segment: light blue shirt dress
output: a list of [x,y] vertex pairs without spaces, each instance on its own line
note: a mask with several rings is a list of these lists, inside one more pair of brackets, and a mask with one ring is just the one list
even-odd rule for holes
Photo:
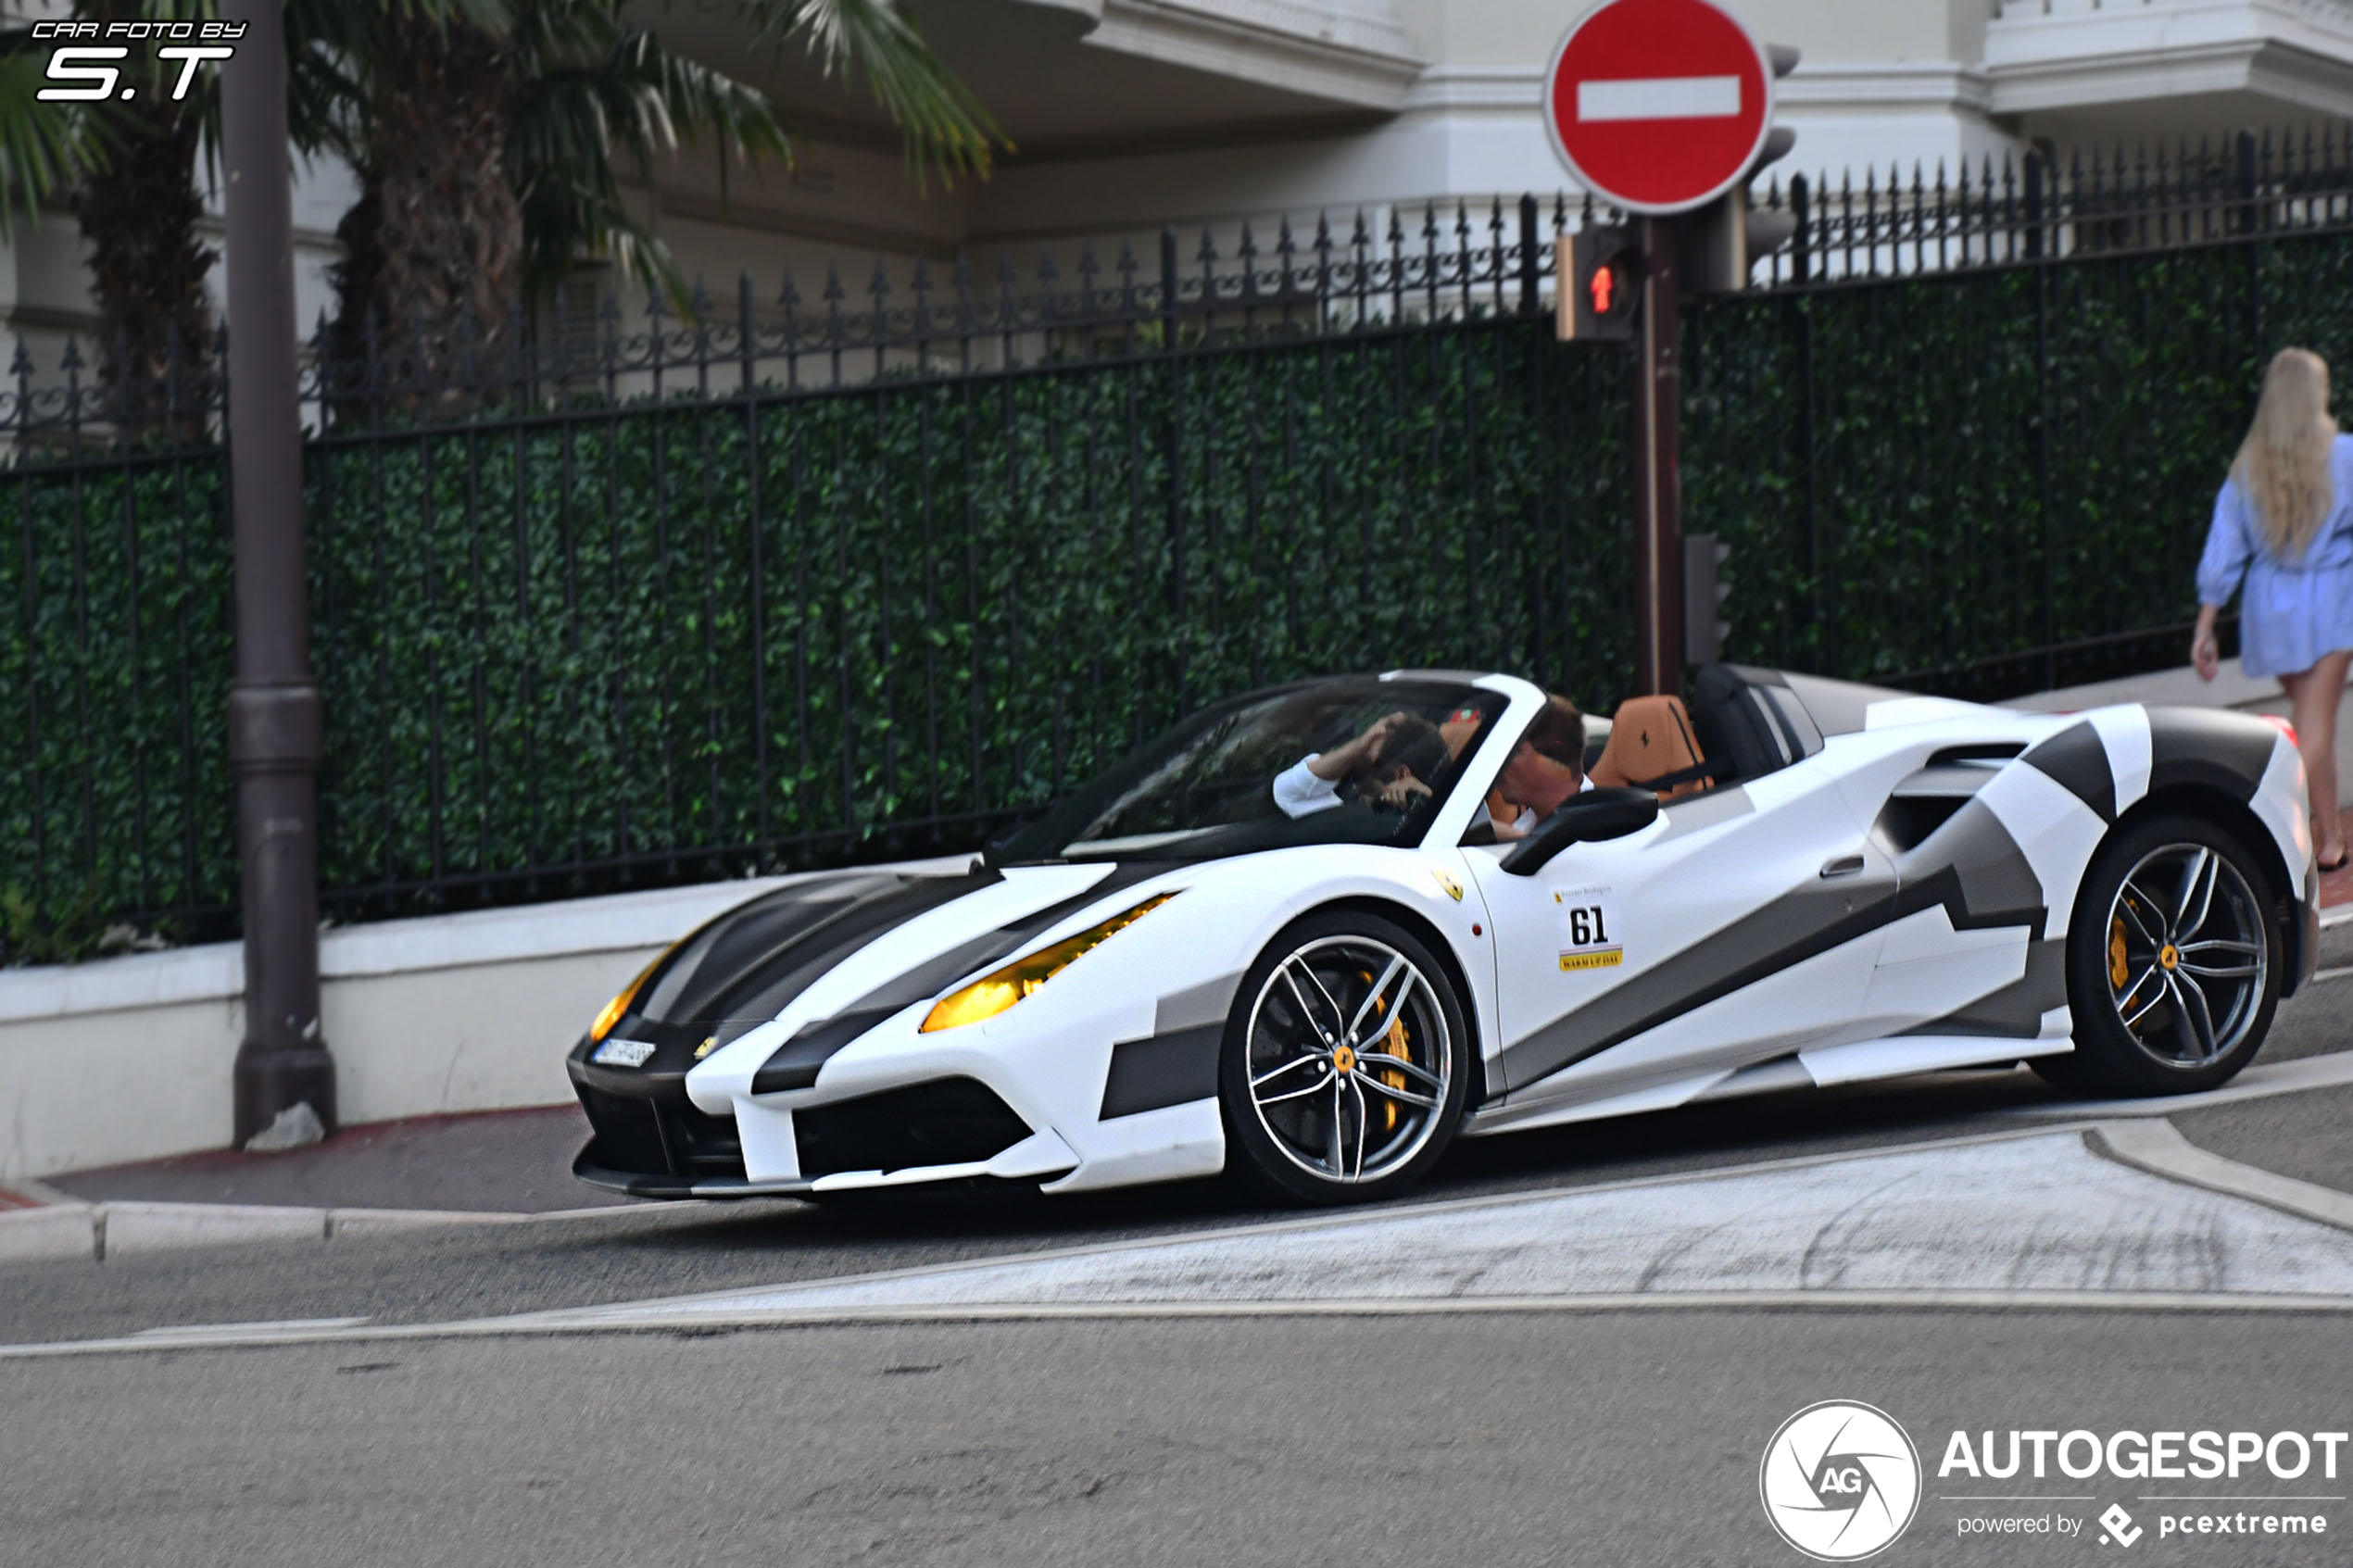
[[2301,560],[2285,563],[2269,553],[2256,512],[2233,477],[2222,485],[2196,579],[2200,603],[2224,607],[2245,579],[2240,624],[2243,670],[2253,677],[2305,672],[2331,651],[2353,649],[2353,435],[2340,433],[2334,443],[2331,464],[2334,495],[2329,515]]

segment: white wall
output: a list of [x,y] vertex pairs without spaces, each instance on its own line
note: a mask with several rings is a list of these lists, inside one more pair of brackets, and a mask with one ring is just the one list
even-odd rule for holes
[[[420,1115],[560,1103],[573,1098],[561,1059],[598,1008],[667,944],[714,914],[787,879],[763,879],[332,930],[321,940],[323,1030],[336,1063],[339,1118],[347,1125]],[[0,972],[0,1181],[222,1148],[232,1130],[231,1073],[243,1031],[241,948],[225,944],[55,968]]]

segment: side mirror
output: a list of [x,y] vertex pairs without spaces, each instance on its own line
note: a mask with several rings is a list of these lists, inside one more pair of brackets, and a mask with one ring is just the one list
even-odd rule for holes
[[1650,825],[1658,816],[1659,805],[1656,794],[1644,789],[1595,787],[1566,802],[1503,858],[1501,869],[1511,875],[1532,876],[1573,843],[1607,841],[1626,836]]

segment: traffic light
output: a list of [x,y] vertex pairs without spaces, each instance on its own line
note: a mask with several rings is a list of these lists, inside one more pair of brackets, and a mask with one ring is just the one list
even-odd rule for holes
[[1633,231],[1621,227],[1595,226],[1562,237],[1558,244],[1558,277],[1557,335],[1561,341],[1597,342],[1630,342],[1641,292],[1640,247]]
[[1730,593],[1730,585],[1722,579],[1722,570],[1732,551],[1713,533],[1688,533],[1683,536],[1684,555],[1683,581],[1685,659],[1687,667],[1718,661],[1731,625],[1721,614]]
[[[1687,288],[1697,293],[1731,292],[1746,288],[1754,264],[1791,243],[1796,234],[1796,216],[1785,209],[1756,209],[1751,206],[1750,191],[1758,173],[1791,152],[1796,140],[1794,131],[1778,124],[1769,129],[1761,152],[1732,191],[1692,215],[1683,228],[1682,277]],[[1775,79],[1787,77],[1800,62],[1800,51],[1785,44],[1766,45]]]

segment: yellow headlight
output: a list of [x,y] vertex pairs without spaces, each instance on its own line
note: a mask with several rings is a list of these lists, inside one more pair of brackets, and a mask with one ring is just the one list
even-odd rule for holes
[[591,1042],[600,1042],[626,1013],[646,982],[676,947],[677,944],[673,944],[646,967],[630,984],[610,1000],[594,1019],[589,1033]]
[[1096,927],[1014,962],[964,986],[936,1003],[919,1030],[927,1033],[964,1026],[1000,1014],[1043,985],[1050,978],[1111,936],[1175,896],[1164,893]]

